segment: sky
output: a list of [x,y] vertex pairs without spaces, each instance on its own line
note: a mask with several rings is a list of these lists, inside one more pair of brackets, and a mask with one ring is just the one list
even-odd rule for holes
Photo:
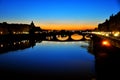
[[0,0],[0,22],[17,23],[30,24],[33,20],[36,26],[40,26],[43,29],[70,29],[71,30],[76,29],[74,30],[83,29],[90,29],[94,28],[98,26],[98,24],[103,22],[107,19],[109,19],[109,16],[117,14],[120,10],[120,0]]

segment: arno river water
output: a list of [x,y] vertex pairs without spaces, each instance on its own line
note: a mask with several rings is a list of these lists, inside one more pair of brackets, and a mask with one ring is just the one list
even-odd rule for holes
[[[36,78],[43,79],[67,79],[65,80],[70,79],[76,80],[78,79],[85,80],[94,80],[96,79],[96,66],[101,66],[102,64],[99,65],[99,63],[96,65],[96,62],[100,62],[98,61],[100,60],[96,61],[95,55],[92,53],[90,45],[90,41],[71,41],[67,42],[51,41],[35,41],[35,42],[28,40],[24,40],[20,42],[7,43],[9,44],[7,48],[4,48],[5,44],[1,43],[0,52],[1,50],[0,59],[0,76],[6,76],[2,78],[4,78],[7,76],[13,78],[17,77],[17,79],[22,77],[33,78],[33,80]],[[106,54],[102,54],[101,56],[106,56]],[[101,69],[98,69],[97,71],[100,72]],[[99,75],[101,75],[100,73]]]

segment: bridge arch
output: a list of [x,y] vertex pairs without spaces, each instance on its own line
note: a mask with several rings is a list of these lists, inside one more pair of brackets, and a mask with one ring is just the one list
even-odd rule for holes
[[91,39],[91,35],[87,34],[84,36],[86,40],[90,40]]
[[56,38],[61,41],[67,41],[69,38],[69,36],[67,35],[56,35]]
[[65,35],[56,35],[56,39],[62,41],[79,41],[83,39],[84,39],[84,35],[75,33],[76,34],[71,34],[67,35],[69,34]]
[[91,38],[89,34],[81,34],[76,33],[72,34],[59,34],[53,35],[51,39],[49,40],[62,41],[79,41],[86,40],[90,40]]
[[81,40],[85,37],[84,36],[76,33],[74,34],[73,34],[70,36],[72,40]]

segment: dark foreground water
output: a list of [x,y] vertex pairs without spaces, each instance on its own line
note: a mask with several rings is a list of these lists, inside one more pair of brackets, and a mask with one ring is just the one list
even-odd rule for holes
[[[4,76],[3,78],[7,77],[12,78],[18,79],[24,77],[32,79],[33,78],[34,80],[37,79],[57,79],[55,80],[62,79],[74,79],[72,80],[80,79],[84,80],[85,79],[92,80],[95,76],[95,58],[93,54],[89,53],[87,47],[88,49],[89,43],[88,41],[70,42],[61,42],[43,41],[41,42],[36,44],[35,46],[20,50],[10,51],[0,54],[0,71],[1,75],[0,76]],[[3,47],[2,45],[1,47]],[[15,43],[14,44],[15,46]]]

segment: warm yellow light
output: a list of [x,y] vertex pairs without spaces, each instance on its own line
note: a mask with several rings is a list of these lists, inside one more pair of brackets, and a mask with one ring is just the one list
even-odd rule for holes
[[114,35],[115,37],[119,36],[119,33],[115,33]]
[[101,32],[101,36],[102,34],[104,37],[105,33],[106,32]]
[[71,35],[71,38],[74,40],[80,40],[84,37],[83,36],[78,34],[75,34]]
[[109,36],[109,34],[104,34],[107,36]]
[[23,34],[29,34],[29,32],[23,32]]
[[100,35],[102,33],[100,32],[96,33]]
[[56,38],[59,40],[63,41],[68,40],[69,36],[62,37],[61,35],[57,35]]
[[38,34],[40,32],[35,32],[35,34]]
[[90,40],[92,38],[89,38],[93,36],[92,35],[90,36],[87,35],[86,34],[85,39]]
[[46,37],[46,39],[51,40],[51,37]]
[[110,46],[110,42],[106,40],[104,40],[103,42],[102,40],[102,45],[106,46]]

